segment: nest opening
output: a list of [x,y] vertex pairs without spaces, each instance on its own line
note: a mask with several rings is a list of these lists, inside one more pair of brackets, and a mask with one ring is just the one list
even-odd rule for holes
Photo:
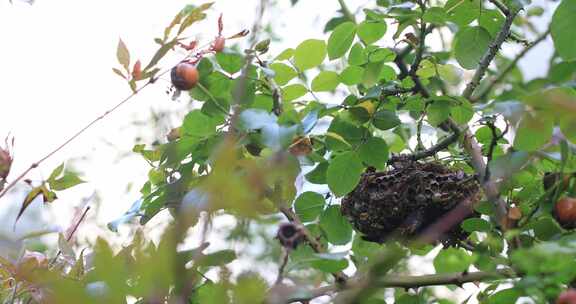
[[[418,235],[465,200],[478,201],[479,186],[474,176],[465,174],[462,170],[453,170],[437,162],[424,162],[412,161],[407,159],[394,164],[392,168],[382,172],[368,171],[362,175],[360,182],[353,191],[343,198],[341,206],[342,213],[363,236],[365,240],[381,243],[391,238],[398,239],[410,239]],[[455,245],[469,235],[461,229],[459,223],[442,235],[440,241],[445,245]]]

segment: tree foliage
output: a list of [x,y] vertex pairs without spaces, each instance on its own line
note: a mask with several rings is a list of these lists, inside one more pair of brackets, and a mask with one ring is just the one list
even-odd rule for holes
[[[576,46],[573,39],[575,0],[562,0],[554,12],[548,29],[538,32],[534,21],[549,9],[516,0],[461,1],[373,0],[356,15],[340,0],[341,10],[325,25],[326,37],[303,37],[302,43],[275,54],[268,49],[275,44],[261,33],[241,31],[228,37],[220,16],[218,27],[227,47],[222,50],[213,43],[204,48],[184,37],[190,26],[212,13],[209,4],[187,6],[167,25],[154,56],[144,65],[121,39],[117,51],[119,66],[113,70],[137,93],[171,71],[161,60],[175,48],[183,48],[189,53],[183,61],[194,65],[200,75],[190,91],[174,92],[194,107],[159,145],[139,144],[132,149],[150,165],[148,178],[132,208],[108,226],[115,232],[120,225],[144,225],[163,210],[169,210],[173,218],[156,245],[139,232],[119,251],[101,237],[86,251],[68,245],[77,226],[67,235],[61,235],[57,255],[49,261],[43,253],[27,252],[21,257],[1,257],[2,297],[13,303],[125,303],[128,297],[139,303],[285,303],[314,300],[338,303],[456,303],[454,297],[441,298],[432,286],[446,286],[453,290],[475,281],[475,297],[479,303],[514,303],[524,297],[535,303],[550,303],[576,284],[576,204],[576,199],[576,104]],[[25,197],[19,217],[33,199],[41,195],[47,203],[55,200],[58,192],[83,182],[78,174],[61,166]],[[517,63],[535,46],[550,35],[555,49],[544,77],[526,81]],[[250,245],[258,253],[210,249],[210,225],[225,215],[232,215],[236,227],[218,234],[228,242]],[[375,214],[369,207],[390,216],[390,222],[371,222],[371,228],[382,232],[375,241],[357,223]],[[0,152],[1,198],[12,186],[4,187],[12,161],[7,144]],[[420,275],[409,266],[413,256],[431,255],[435,273]],[[365,203],[352,204],[361,218],[353,218],[340,207],[361,194]],[[191,227],[203,227],[200,244],[185,242]],[[234,262],[254,264],[253,271],[234,273]],[[512,44],[520,51],[506,58],[499,50]],[[474,184],[469,195],[462,194],[464,182]],[[240,49],[234,41],[247,42],[248,48]],[[440,208],[446,209],[436,214],[425,213]],[[43,158],[23,174],[41,164]],[[433,188],[418,188],[425,183]]]

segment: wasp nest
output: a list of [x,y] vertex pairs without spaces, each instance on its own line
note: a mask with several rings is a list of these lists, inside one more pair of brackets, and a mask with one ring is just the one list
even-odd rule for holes
[[[394,164],[392,169],[382,172],[368,172],[364,173],[357,187],[343,199],[341,206],[342,213],[367,240],[380,243],[390,238],[408,239],[417,235],[465,200],[470,199],[475,203],[478,199],[478,185],[474,177],[463,172],[452,170],[437,162],[422,163],[405,159]],[[468,236],[458,225],[452,227],[440,240],[446,245],[452,245]]]

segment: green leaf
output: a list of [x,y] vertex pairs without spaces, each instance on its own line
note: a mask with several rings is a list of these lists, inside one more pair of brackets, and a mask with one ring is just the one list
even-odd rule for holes
[[234,297],[233,303],[238,304],[246,304],[261,303],[265,303],[266,295],[268,288],[266,282],[259,274],[252,272],[248,272],[240,275],[238,277],[236,286],[233,287],[233,291]]
[[519,290],[512,288],[507,289],[501,290],[490,296],[490,297],[487,302],[489,304],[503,304],[516,303],[518,298],[523,295],[522,294]]
[[244,62],[244,58],[240,54],[233,52],[229,52],[223,51],[225,52],[220,52],[215,55],[216,59],[221,68],[227,72],[233,74],[241,70]]
[[348,66],[340,75],[340,79],[344,84],[349,85],[354,85],[358,84],[362,81],[364,73],[364,68],[357,66]]
[[340,197],[345,195],[352,191],[355,188],[359,181],[364,168],[358,155],[354,152],[346,152],[337,156],[331,161],[327,170],[327,182],[330,189],[335,195]]
[[363,46],[359,43],[355,43],[352,47],[349,53],[348,58],[348,63],[351,65],[356,65],[356,66],[365,64],[367,61],[367,57],[364,51],[364,50]]
[[451,247],[446,249],[441,250],[439,253],[434,259],[433,263],[437,273],[441,273],[462,272],[467,270],[469,266],[474,262],[474,258],[470,255],[463,249]]
[[369,165],[374,167],[382,171],[385,167],[389,157],[389,150],[386,141],[381,138],[377,137],[370,137],[365,143],[360,146],[359,151],[359,155],[362,161]]
[[276,57],[275,60],[279,61],[291,59],[294,54],[295,50],[291,48],[289,48],[285,50]]
[[553,130],[554,123],[552,119],[540,113],[535,115],[527,112],[521,121],[514,139],[514,147],[519,150],[528,151],[533,151],[538,149],[550,140]]
[[125,44],[122,39],[119,39],[118,45],[117,48],[117,59],[120,64],[127,70],[125,71],[129,71],[130,59],[130,55],[128,50]]
[[427,117],[430,124],[434,126],[437,126],[444,121],[450,116],[450,103],[448,100],[438,99],[440,100],[435,100],[432,104],[428,106],[427,113]]
[[57,167],[53,170],[49,177],[47,181],[49,182],[53,181],[59,176],[62,174],[64,167],[64,163],[63,163]]
[[348,267],[348,261],[346,258],[347,253],[323,253],[319,254],[314,254],[314,259],[310,262],[311,266],[326,273],[333,273],[341,271]]
[[336,27],[329,37],[327,45],[327,50],[328,56],[330,60],[336,59],[342,57],[348,50],[352,44],[356,33],[356,25],[351,22],[344,22]]
[[465,124],[471,120],[474,114],[474,110],[471,103],[468,101],[464,99],[460,99],[461,103],[460,105],[456,106],[452,106],[450,109],[450,114],[456,123],[461,125]]
[[533,229],[534,233],[538,239],[546,241],[546,240],[550,240],[559,235],[564,231],[555,220],[551,216],[547,216],[538,219],[532,222],[525,227],[527,229]]
[[574,39],[574,29],[576,29],[576,10],[576,0],[563,0],[556,9],[551,22],[551,34],[556,49],[561,57],[566,61],[576,60],[576,39]]
[[331,71],[323,71],[313,79],[311,86],[312,91],[319,92],[328,91],[334,91],[340,82],[338,73]]
[[423,21],[428,23],[432,23],[438,25],[443,25],[446,21],[448,17],[443,8],[439,7],[431,7],[426,10],[426,11],[423,16]]
[[216,284],[211,282],[207,282],[209,283],[204,284],[198,288],[194,295],[195,299],[198,301],[192,303],[213,304],[217,304],[230,303],[230,301],[226,287],[221,283]]
[[218,122],[213,118],[204,114],[201,110],[193,110],[188,113],[185,117],[183,122],[182,129],[183,133],[188,136],[196,138],[205,138],[209,137],[215,133]]
[[297,72],[291,67],[285,64],[281,63],[274,63],[270,65],[270,67],[275,73],[274,79],[278,85],[282,86],[286,84],[295,77],[297,76]]
[[381,130],[385,130],[393,128],[399,125],[401,122],[399,118],[396,114],[395,112],[387,110],[381,110],[375,113],[373,120],[373,125],[377,128]]
[[394,52],[387,48],[366,48],[365,52],[368,58],[369,62],[389,62],[394,60],[396,56]]
[[43,194],[45,187],[44,185],[34,188],[27,194],[22,203],[14,224],[14,226],[24,212],[33,201],[38,197]]
[[478,17],[479,13],[482,9],[479,5],[478,1],[462,0],[450,0],[445,3],[444,9],[447,14],[450,21],[455,23],[459,26],[462,27],[470,23]]
[[308,222],[313,221],[322,213],[325,204],[325,200],[323,196],[315,192],[308,191],[301,194],[295,201],[294,206],[295,210],[299,217],[302,222]]
[[287,86],[283,88],[283,99],[286,101],[290,101],[294,100],[303,96],[308,92],[307,88],[300,84],[293,84]]
[[359,38],[366,44],[371,44],[379,40],[383,37],[386,32],[387,26],[385,22],[383,21],[370,20],[366,20],[358,25],[358,30],[357,30]]
[[324,41],[315,39],[309,39],[301,43],[296,49],[294,55],[294,63],[299,70],[303,71],[315,67],[321,64],[324,60],[326,56],[326,45]]
[[51,189],[55,191],[59,191],[64,190],[85,182],[81,179],[80,178],[77,173],[70,171],[66,171],[62,177],[58,179],[50,181],[48,181],[49,184]]
[[339,206],[333,205],[328,207],[321,216],[319,223],[327,238],[328,242],[335,245],[344,245],[348,243],[351,239],[352,235],[352,227],[350,224],[341,214]]
[[573,118],[575,117],[562,117],[559,124],[560,128],[562,132],[566,137],[569,140],[573,143],[576,143],[576,119]]
[[204,267],[213,266],[221,266],[230,263],[236,259],[236,255],[235,251],[231,250],[222,250],[210,254],[202,255],[196,262],[198,266],[206,266]]
[[455,36],[453,50],[454,48],[454,55],[459,64],[466,69],[475,69],[488,48],[491,40],[490,34],[483,27],[476,26],[472,27],[466,27],[459,30]]
[[326,178],[326,174],[329,163],[327,162],[321,162],[311,171],[307,174],[305,176],[307,181],[314,184],[325,184],[327,183]]
[[505,20],[504,16],[500,12],[500,11],[495,9],[491,10],[486,8],[479,16],[478,22],[480,26],[484,28],[489,32],[492,37],[496,37],[496,36],[501,28]]
[[144,71],[148,71],[148,70],[153,68],[171,49],[175,47],[178,41],[179,40],[175,39],[161,46],[156,52],[151,60],[145,68]]
[[490,223],[483,219],[479,218],[469,218],[462,222],[461,227],[466,231],[471,233],[475,231],[484,232],[488,232],[492,230],[492,226]]

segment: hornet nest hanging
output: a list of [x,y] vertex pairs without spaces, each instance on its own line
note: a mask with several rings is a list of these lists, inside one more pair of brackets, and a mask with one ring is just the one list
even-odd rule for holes
[[[351,193],[344,197],[341,206],[342,213],[363,236],[365,240],[381,243],[390,238],[401,239],[409,239],[419,235],[423,231],[465,200],[470,200],[474,204],[479,198],[479,187],[474,176],[468,175],[459,170],[452,170],[437,162],[422,162],[414,161],[408,157],[396,157],[400,160],[392,164],[392,168],[386,171],[380,172],[369,171],[363,174],[359,183]],[[440,240],[444,245],[454,245],[469,235],[461,229],[459,223],[443,234]]]

